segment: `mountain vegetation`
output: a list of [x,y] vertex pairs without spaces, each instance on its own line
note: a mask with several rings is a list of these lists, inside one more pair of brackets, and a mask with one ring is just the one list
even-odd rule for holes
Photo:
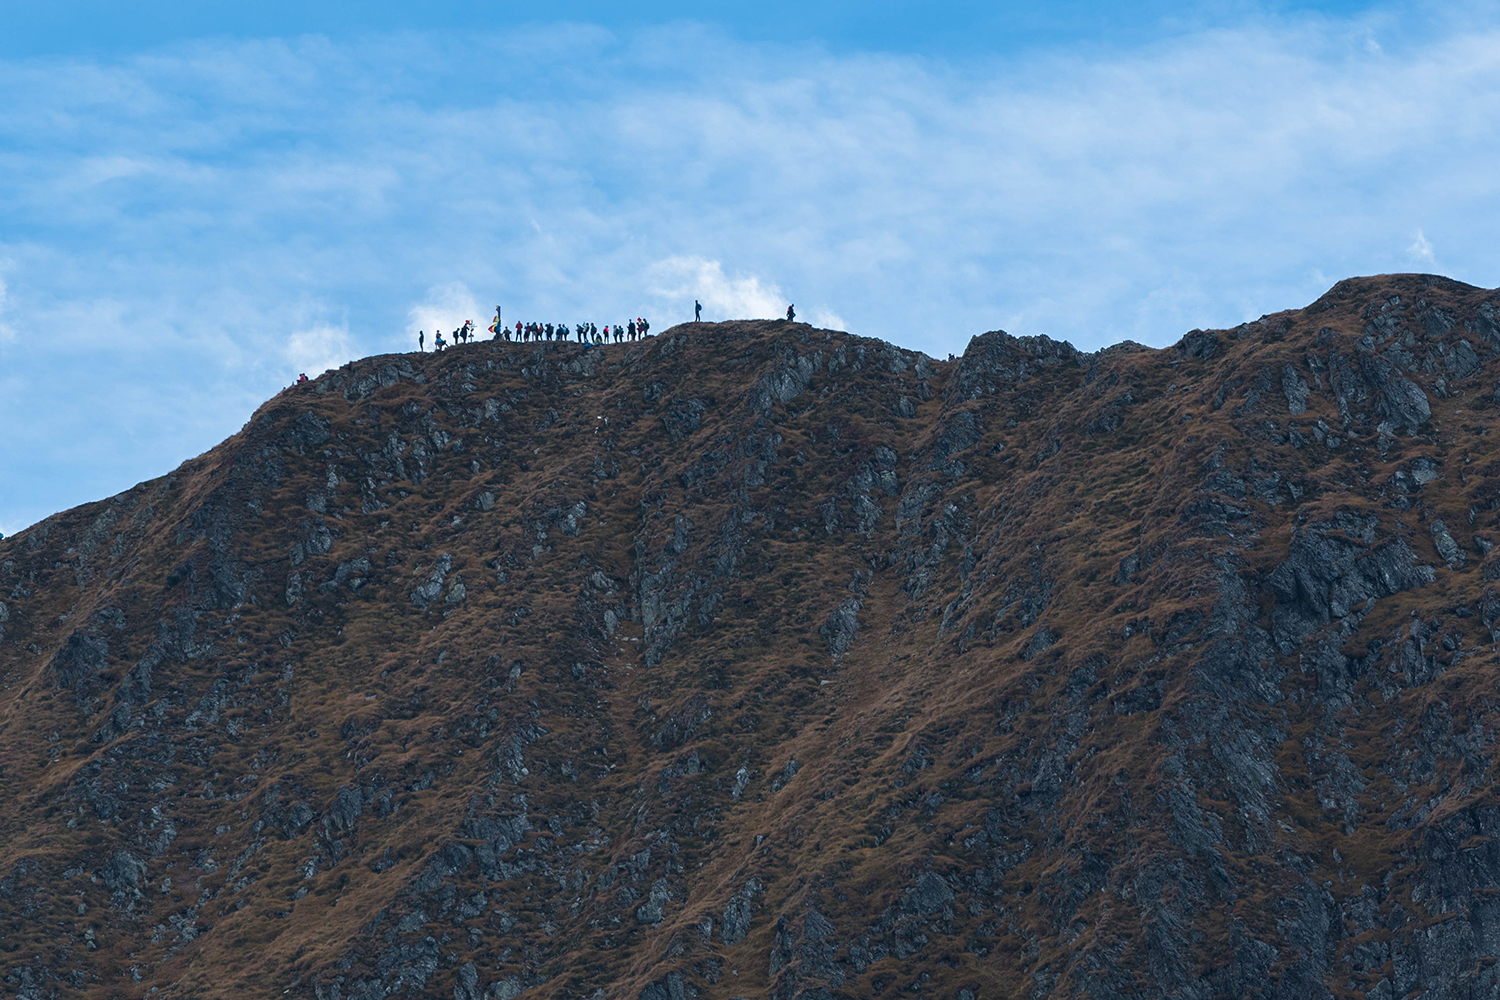
[[478,343],[438,353],[367,358],[277,394],[234,437],[162,478],[66,512],[0,542],[0,993],[21,998],[116,997],[775,998],[1478,998],[1500,993],[1500,804],[1495,800],[1500,554],[1500,294],[1428,275],[1343,280],[1314,304],[1155,350],[1126,342],[1090,355],[1048,338],[985,333],[950,361],[795,322],[688,323],[633,345]]

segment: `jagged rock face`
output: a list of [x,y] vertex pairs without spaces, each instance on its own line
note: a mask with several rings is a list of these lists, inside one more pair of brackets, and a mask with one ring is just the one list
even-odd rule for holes
[[240,434],[168,476],[0,540],[0,983],[14,997],[145,995],[155,985],[192,996],[717,997],[1483,997],[1500,989],[1500,807],[1493,798],[1500,465],[1487,450],[1500,406],[1500,296],[1440,279],[1403,276],[1344,281],[1312,306],[1154,350],[1126,344],[1091,355],[1046,339],[984,334],[954,363],[795,323],[694,324],[618,348],[480,343],[434,355],[368,359],[276,396]]

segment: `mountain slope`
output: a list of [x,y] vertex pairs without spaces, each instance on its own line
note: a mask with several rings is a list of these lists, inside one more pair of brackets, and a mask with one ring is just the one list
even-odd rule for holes
[[1345,280],[1312,305],[1226,331],[1194,331],[1167,351],[1124,344],[1090,355],[1049,339],[983,334],[953,363],[798,323],[686,324],[640,344],[604,348],[495,344],[364,360],[276,396],[235,437],[169,475],[0,542],[0,855],[0,975],[17,996],[243,996],[665,997],[1490,996],[1500,980],[1500,815],[1493,796],[1500,467],[1485,446],[1497,419],[1498,295],[1440,278],[1408,275]]

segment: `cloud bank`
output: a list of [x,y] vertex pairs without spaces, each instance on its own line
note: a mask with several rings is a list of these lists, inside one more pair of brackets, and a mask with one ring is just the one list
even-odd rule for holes
[[239,428],[256,405],[297,375],[368,353],[415,348],[415,331],[487,323],[497,302],[513,321],[617,323],[645,314],[659,332],[704,302],[706,319],[781,314],[791,301],[805,317],[945,356],[985,329],[1052,334],[1089,349],[1127,338],[1163,346],[1191,327],[1227,324],[1310,300],[1344,275],[1440,267],[1458,279],[1493,286],[1499,258],[1489,230],[1500,206],[1500,33],[1488,22],[1414,41],[1367,19],[1307,21],[1208,31],[1130,51],[1036,53],[1014,60],[953,62],[739,43],[690,24],[624,34],[573,24],[499,36],[401,35],[338,44],[322,38],[188,46],[116,59],[0,62],[0,262],[0,532],[161,473]]

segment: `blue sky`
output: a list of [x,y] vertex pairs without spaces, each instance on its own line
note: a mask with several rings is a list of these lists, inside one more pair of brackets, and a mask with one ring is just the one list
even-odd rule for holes
[[1500,20],[1492,6],[1441,4],[975,4],[729,3],[705,12],[677,4],[556,3],[545,8],[472,3],[24,4],[0,0],[0,531],[9,534],[51,513],[162,474],[238,429],[257,405],[293,379],[367,354],[411,348],[416,330],[485,321],[500,302],[509,318],[606,324],[645,314],[658,330],[689,316],[696,296],[710,318],[777,315],[792,301],[803,318],[946,356],[986,329],[1052,334],[1089,350],[1125,339],[1166,346],[1192,327],[1225,325],[1310,301],[1342,276],[1405,270],[1436,271],[1483,286],[1499,285]]

